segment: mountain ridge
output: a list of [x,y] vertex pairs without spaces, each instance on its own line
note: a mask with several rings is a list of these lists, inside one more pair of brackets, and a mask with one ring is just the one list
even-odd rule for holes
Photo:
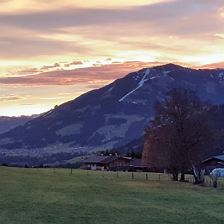
[[173,88],[188,88],[196,91],[203,100],[209,101],[213,104],[223,104],[224,84],[224,69],[194,69],[180,66],[175,64],[169,63],[169,64],[142,69],[131,73],[101,88],[93,90],[82,95],[73,100],[60,105],[21,126],[0,135],[0,142],[1,152],[8,154],[9,151],[19,155],[23,155],[25,150],[28,155],[35,151],[36,155],[47,153],[68,152],[94,151],[106,149],[118,148],[134,140],[139,138],[143,135],[144,129],[154,112],[154,105],[156,101],[163,100],[167,92]]

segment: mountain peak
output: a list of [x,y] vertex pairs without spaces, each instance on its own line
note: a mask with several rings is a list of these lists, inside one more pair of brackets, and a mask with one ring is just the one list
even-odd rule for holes
[[161,70],[178,70],[186,68],[185,67],[175,64],[171,63],[167,63],[169,64],[166,64],[154,67],[154,69]]

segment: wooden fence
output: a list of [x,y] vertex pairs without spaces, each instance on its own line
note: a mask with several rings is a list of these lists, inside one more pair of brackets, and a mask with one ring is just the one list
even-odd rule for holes
[[[108,171],[100,171],[82,170],[82,171],[75,169],[69,168],[71,169],[57,169],[53,168],[53,173],[66,173],[70,175],[74,175],[77,171],[86,173],[87,176],[90,176],[94,174],[94,176],[98,177],[107,178],[120,178],[124,180],[129,180],[148,181],[171,181],[173,177],[169,174],[162,173],[146,172],[136,172]],[[205,181],[203,186],[208,187],[213,187],[213,183],[212,179],[208,176],[205,176]],[[219,178],[217,182],[217,189],[224,190],[224,178]],[[190,183],[192,184],[194,183],[194,179],[193,175],[186,175],[185,178],[186,179],[186,183]]]

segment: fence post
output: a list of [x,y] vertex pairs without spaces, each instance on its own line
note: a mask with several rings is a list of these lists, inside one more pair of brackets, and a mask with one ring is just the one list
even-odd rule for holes
[[134,179],[134,173],[132,171],[132,179]]
[[146,173],[146,181],[148,181],[148,173]]
[[218,182],[216,177],[213,181],[213,187],[216,188],[217,188]]
[[117,170],[117,179],[119,177],[118,172]]
[[73,169],[71,167],[70,174],[71,176],[73,172]]

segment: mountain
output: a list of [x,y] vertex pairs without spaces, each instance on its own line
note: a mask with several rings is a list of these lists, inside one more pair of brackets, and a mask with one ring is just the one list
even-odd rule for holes
[[14,117],[0,116],[0,134],[1,134],[10,130],[18,126],[24,125],[27,122],[36,117],[37,116],[26,116]]
[[145,68],[139,71],[131,73],[124,77],[102,88],[91,91],[73,100],[58,106],[21,126],[15,128],[7,132],[0,135],[0,142],[1,154],[8,157],[25,155],[35,157],[47,156],[59,153],[79,153],[85,151],[93,151],[107,149],[118,148],[140,138],[143,134],[145,126],[153,115],[153,111],[154,105],[157,100],[163,100],[166,93],[171,89],[176,87],[181,88],[188,88],[196,91],[201,98],[214,104],[224,104],[224,70],[220,69],[192,69],[173,64],[167,64],[150,68]]

